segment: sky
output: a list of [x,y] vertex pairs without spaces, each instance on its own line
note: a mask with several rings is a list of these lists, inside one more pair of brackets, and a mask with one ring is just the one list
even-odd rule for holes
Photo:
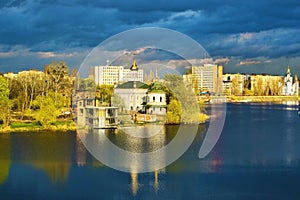
[[142,1],[138,0],[117,0],[113,1],[105,0],[0,0],[0,72],[16,72],[21,70],[34,69],[42,70],[44,66],[54,60],[59,61],[65,61],[70,68],[78,68],[89,53],[99,44],[108,38],[121,32],[136,28],[149,27],[158,27],[171,29],[185,34],[201,44],[215,62],[224,65],[224,73],[263,73],[279,75],[284,75],[287,67],[290,66],[292,74],[300,74],[300,0],[243,1],[237,0],[201,0],[197,1],[189,0],[175,0],[171,1],[161,0]]

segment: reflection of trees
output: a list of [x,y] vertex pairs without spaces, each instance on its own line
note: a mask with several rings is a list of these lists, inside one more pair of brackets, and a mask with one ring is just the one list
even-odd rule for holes
[[7,135],[5,134],[0,136],[1,141],[0,148],[0,185],[4,183],[6,180],[9,174],[11,159],[11,148],[10,135]]
[[14,157],[24,163],[29,164],[33,166],[46,172],[46,173],[52,182],[55,183],[61,182],[62,183],[66,181],[71,164],[71,160],[73,145],[75,142],[76,138],[75,134],[59,133],[55,133],[27,133],[31,135],[29,137],[26,132],[21,134],[23,135],[18,135],[18,138],[15,142],[14,146],[17,151],[15,151]]

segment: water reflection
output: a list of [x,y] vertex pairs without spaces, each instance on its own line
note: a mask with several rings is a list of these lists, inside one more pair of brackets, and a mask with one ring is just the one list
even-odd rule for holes
[[[180,198],[193,199],[214,199],[217,194],[219,199],[298,199],[300,194],[296,186],[300,184],[300,153],[299,149],[300,137],[300,125],[299,116],[292,111],[281,109],[279,105],[263,105],[267,107],[264,111],[259,105],[234,105],[230,104],[224,129],[220,139],[211,153],[204,159],[198,159],[198,152],[203,140],[207,125],[200,125],[194,142],[183,156],[166,168],[152,172],[138,174],[137,169],[142,165],[152,165],[153,161],[132,160],[129,173],[120,172],[109,168],[95,159],[86,149],[82,143],[79,134],[74,132],[66,133],[16,133],[0,135],[0,187],[1,199],[43,199],[47,198],[52,199],[176,199]],[[86,141],[96,145],[103,145],[104,138],[108,138],[113,144],[120,145],[120,148],[137,153],[147,151],[153,151],[173,139],[179,127],[173,126],[164,126],[164,134],[150,137],[153,140],[145,141],[143,137],[136,140],[129,140],[130,134],[106,131],[86,135]],[[113,160],[120,159],[110,152],[104,152],[104,156]],[[264,120],[251,120],[263,117]],[[163,155],[164,160],[168,155]]]
[[9,173],[11,162],[11,146],[10,135],[8,134],[0,134],[0,185],[4,183],[7,180]]

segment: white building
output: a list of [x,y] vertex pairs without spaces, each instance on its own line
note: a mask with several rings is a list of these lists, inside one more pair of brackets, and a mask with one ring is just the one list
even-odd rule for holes
[[114,90],[114,98],[113,103],[118,98],[117,103],[113,106],[118,106],[121,113],[122,112],[133,112],[131,111],[137,112],[156,115],[166,115],[166,106],[167,108],[166,99],[166,94],[161,88],[160,84],[155,83],[150,89],[148,85],[138,81],[131,81],[118,85]]
[[148,91],[147,95],[147,99],[146,110],[147,114],[166,115],[166,106],[167,108],[166,99],[166,94],[161,88],[160,84],[156,83],[154,83],[153,87]]
[[114,88],[114,98],[118,98],[115,96],[119,96],[117,97],[123,102],[119,105],[119,110],[124,111],[140,111],[145,112],[144,104],[145,106],[147,99],[148,98],[146,98],[149,86],[139,81],[130,81],[122,84],[118,85]]
[[100,85],[104,84],[113,85],[123,80],[123,73],[124,67],[122,66],[96,66],[91,69],[90,74],[91,78],[94,79],[95,83]]
[[95,83],[100,85],[105,84],[112,85],[129,81],[138,81],[143,82],[144,80],[143,73],[143,69],[138,69],[135,58],[130,69],[126,69],[122,66],[95,66],[91,68],[90,73],[90,78],[92,78],[95,82]]
[[80,128],[84,127],[99,128],[116,128],[117,126],[117,118],[118,116],[117,111],[118,107],[108,107],[100,106],[100,105],[99,101],[94,98],[83,98],[85,99],[81,99],[77,100],[76,105],[75,114],[76,112],[76,120],[77,124]]
[[298,80],[294,80],[294,82],[293,83],[293,78],[291,72],[290,73],[290,68],[288,67],[286,74],[284,77],[284,80],[282,90],[282,95],[288,96],[292,96],[294,95],[298,96],[299,87],[299,83]]

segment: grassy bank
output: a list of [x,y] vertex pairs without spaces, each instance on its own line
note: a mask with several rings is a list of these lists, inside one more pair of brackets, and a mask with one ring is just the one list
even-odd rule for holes
[[33,121],[16,121],[11,123],[10,126],[6,127],[4,127],[0,126],[0,132],[4,133],[15,132],[19,132],[38,131],[43,131],[47,130],[52,131],[60,131],[64,132],[72,130],[76,130],[76,128],[75,123],[71,120],[60,120],[53,123],[49,126],[47,127],[43,127],[39,122]]
[[294,96],[228,96],[227,98],[228,102],[275,102],[279,103],[287,101],[299,101],[300,99],[300,97]]

